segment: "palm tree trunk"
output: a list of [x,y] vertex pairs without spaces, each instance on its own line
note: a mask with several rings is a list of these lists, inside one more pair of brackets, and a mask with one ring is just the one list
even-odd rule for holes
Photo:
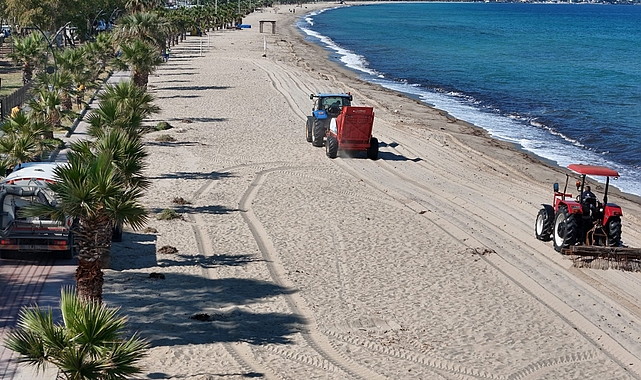
[[78,267],[75,276],[78,295],[81,299],[88,300],[93,300],[98,302],[102,302],[102,292],[104,281],[103,273],[101,269],[100,261],[88,261],[83,259],[79,259]]

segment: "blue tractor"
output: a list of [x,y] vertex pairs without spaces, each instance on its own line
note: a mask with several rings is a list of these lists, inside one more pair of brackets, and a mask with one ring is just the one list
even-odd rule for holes
[[343,106],[350,106],[353,99],[352,95],[348,93],[344,94],[338,94],[320,93],[316,95],[311,94],[309,99],[314,100],[314,104],[311,116],[307,116],[306,129],[306,137],[307,141],[318,147],[324,146],[324,137],[326,137],[330,124],[331,119],[336,117],[341,113]]

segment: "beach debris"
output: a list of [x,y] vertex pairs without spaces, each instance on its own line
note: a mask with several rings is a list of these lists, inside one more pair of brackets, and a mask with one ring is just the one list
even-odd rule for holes
[[179,197],[174,197],[172,201],[172,203],[174,203],[180,205],[184,205],[191,204],[191,202],[184,199],[185,198]]
[[164,209],[157,215],[157,219],[160,220],[165,220],[182,219],[182,215],[178,214],[175,210],[171,209]]
[[474,255],[485,256],[491,254],[496,253],[496,251],[492,249],[480,247],[476,247],[478,248],[467,248],[465,251],[466,253]]
[[172,246],[166,245],[162,247],[156,251],[160,254],[174,254],[178,253],[178,249]]
[[159,232],[158,231],[156,228],[151,227],[147,227],[141,232],[146,233],[154,234]]
[[190,119],[182,119],[181,122],[184,123],[192,123],[194,122]]
[[178,133],[183,133],[187,132],[187,129],[185,128],[179,128],[174,131]]
[[161,273],[153,272],[149,274],[149,278],[158,279],[165,279],[165,275]]

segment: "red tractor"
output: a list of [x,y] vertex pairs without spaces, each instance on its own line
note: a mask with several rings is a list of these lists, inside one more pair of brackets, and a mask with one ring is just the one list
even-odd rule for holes
[[373,160],[378,159],[378,139],[372,136],[372,130],[374,118],[373,107],[364,107],[344,106],[336,118],[331,119],[327,132],[326,147],[326,153],[328,157],[335,158],[339,149],[346,151],[367,151],[367,157]]
[[[576,198],[566,192],[570,176],[566,175],[565,188],[560,193],[558,183],[554,183],[554,194],[553,205],[542,204],[543,208],[538,213],[535,224],[535,234],[538,239],[544,241],[553,240],[554,248],[558,251],[564,253],[574,253],[574,247],[581,246],[591,246],[604,247],[603,249],[591,249],[595,252],[608,252],[613,250],[605,247],[622,247],[621,236],[621,225],[622,209],[618,205],[608,202],[608,190],[610,177],[619,178],[619,172],[605,167],[579,164],[572,164],[567,167],[581,176],[576,183],[577,194]],[[605,176],[606,180],[602,203],[591,191],[590,186],[586,185],[586,176]]]

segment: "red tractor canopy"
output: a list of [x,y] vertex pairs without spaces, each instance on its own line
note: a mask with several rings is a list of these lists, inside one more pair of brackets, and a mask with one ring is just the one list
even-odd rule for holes
[[607,167],[591,165],[577,164],[572,164],[568,166],[569,169],[574,171],[579,174],[586,175],[590,175],[612,177],[619,177],[619,173],[615,170],[607,168]]

